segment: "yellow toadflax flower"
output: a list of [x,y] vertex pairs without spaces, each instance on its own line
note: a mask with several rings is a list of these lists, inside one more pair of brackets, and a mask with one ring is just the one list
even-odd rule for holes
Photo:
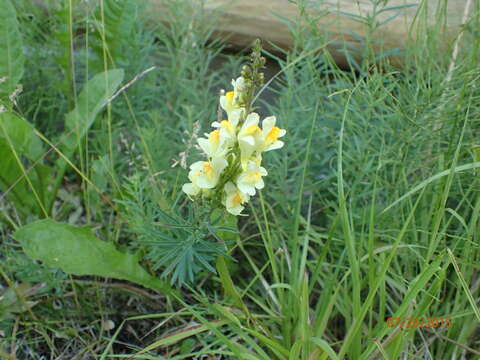
[[276,122],[276,116],[271,116],[266,118],[262,122],[262,128],[263,142],[262,151],[266,152],[272,150],[281,148],[284,144],[283,141],[277,140],[286,134],[286,130],[275,126]]
[[248,161],[255,152],[261,151],[262,145],[262,131],[258,125],[259,121],[259,115],[256,113],[252,113],[247,116],[238,134],[238,141],[241,153],[241,163],[243,168],[245,169]]
[[211,158],[220,157],[224,156],[228,150],[224,145],[226,138],[221,136],[221,131],[217,129],[207,134],[208,138],[199,138],[197,141],[202,150]]
[[231,181],[225,184],[224,190],[225,192],[225,197],[224,204],[228,212],[234,215],[240,215],[244,208],[243,204],[249,201],[249,195],[244,193],[237,188]]
[[213,131],[197,141],[200,147],[208,158],[208,161],[199,161],[191,165],[188,177],[192,183],[183,184],[183,191],[191,197],[201,195],[203,199],[207,199],[212,209],[224,206],[229,213],[235,215],[240,215],[251,196],[255,195],[257,190],[263,189],[265,185],[263,177],[267,175],[267,170],[261,166],[263,152],[281,148],[285,144],[279,139],[286,134],[286,130],[276,127],[276,116],[269,116],[262,121],[262,127],[259,126],[260,116],[252,111],[255,88],[264,84],[263,74],[259,70],[265,65],[265,60],[261,55],[261,48],[260,43],[256,41],[252,55],[251,65],[245,65],[242,69],[242,76],[232,81],[233,90],[220,97],[220,105],[227,115],[227,120],[212,122]]
[[261,176],[265,176],[268,174],[265,168],[261,167],[259,161],[252,160],[248,162],[246,171],[242,172],[239,176],[237,180],[237,185],[240,191],[251,196],[255,195],[257,189],[264,189],[264,182]]
[[190,195],[197,195],[201,189],[210,189],[214,188],[217,184],[219,179],[222,172],[228,164],[226,160],[222,158],[214,158],[210,161],[200,161],[193,163],[190,167],[189,178],[192,183],[185,184],[183,188],[184,192]]
[[235,109],[230,113],[229,120],[223,120],[220,122],[216,122],[218,121],[212,123],[212,127],[214,127],[220,130],[220,139],[225,142],[229,146],[233,144],[236,140],[237,127],[242,116],[244,112],[244,109]]

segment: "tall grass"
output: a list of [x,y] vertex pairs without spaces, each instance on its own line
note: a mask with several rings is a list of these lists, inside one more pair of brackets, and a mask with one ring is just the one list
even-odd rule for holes
[[[230,254],[234,260],[228,269],[239,297],[224,296],[221,279],[214,273],[200,271],[195,282],[182,288],[183,297],[178,303],[130,285],[96,279],[73,279],[56,270],[47,269],[25,257],[10,236],[10,226],[3,226],[1,277],[11,286],[15,281],[48,284],[34,309],[3,322],[6,334],[0,345],[0,357],[40,359],[48,353],[52,358],[233,359],[472,359],[480,356],[479,224],[480,209],[478,141],[480,107],[477,83],[480,75],[478,64],[480,4],[472,6],[457,56],[452,58],[453,48],[445,49],[441,33],[445,12],[437,12],[434,26],[426,26],[427,4],[424,0],[418,6],[416,39],[400,54],[404,67],[393,67],[385,53],[372,56],[377,25],[371,18],[363,20],[370,30],[357,54],[350,50],[351,70],[339,69],[324,46],[330,38],[315,26],[315,19],[299,5],[299,13],[309,28],[290,23],[295,40],[293,50],[266,54],[282,71],[268,87],[270,101],[258,99],[265,114],[275,114],[287,132],[285,148],[267,158],[269,173],[266,187],[248,209],[249,216],[240,219]],[[73,16],[57,20],[70,35],[54,45],[57,28],[32,6],[35,22],[22,22],[28,48],[41,36],[52,50],[70,61],[55,61],[36,48],[29,62],[45,64],[23,80],[25,92],[19,100],[19,110],[49,136],[55,137],[60,123],[57,119],[76,103],[75,84],[89,78],[91,73],[121,66],[127,70],[127,80],[153,65],[157,68],[135,83],[99,118],[75,159],[83,172],[118,207],[114,208],[72,170],[67,172],[54,208],[56,219],[93,226],[101,237],[126,247],[148,253],[140,227],[158,221],[156,210],[185,212],[189,202],[178,192],[187,172],[175,163],[196,130],[201,133],[216,117],[217,89],[227,86],[240,69],[241,57],[221,54],[222,44],[206,41],[214,26],[197,5],[186,1],[167,1],[171,25],[148,25],[143,15],[124,19],[132,41],[121,43],[107,32],[121,20],[115,17],[109,26],[108,1],[92,12],[69,1],[58,12]],[[387,327],[388,318],[451,318],[451,327]],[[26,223],[10,206],[5,208],[16,224]],[[154,272],[156,255],[146,257],[144,264]],[[224,59],[218,69],[212,70],[213,59]],[[190,160],[198,155],[192,147],[186,152]],[[86,22],[95,24],[97,30],[90,34]],[[135,56],[121,57],[125,48]],[[364,60],[353,62],[359,52]],[[155,271],[160,277],[164,268]]]

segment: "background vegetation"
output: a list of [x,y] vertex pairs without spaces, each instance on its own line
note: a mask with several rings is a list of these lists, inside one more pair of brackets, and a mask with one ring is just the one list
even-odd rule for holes
[[[219,88],[227,88],[245,60],[244,52],[227,52],[223,43],[208,41],[215,23],[196,2],[167,0],[169,25],[152,22],[144,3],[131,0],[89,2],[69,0],[49,3],[48,10],[27,0],[0,0],[0,73],[8,76],[0,85],[0,181],[1,230],[0,253],[0,358],[11,359],[397,359],[472,359],[480,357],[479,265],[480,163],[480,93],[479,88],[480,4],[475,1],[462,32],[459,55],[453,56],[453,44],[445,45],[441,30],[445,12],[436,13],[434,27],[423,23],[428,8],[422,0],[418,6],[417,41],[398,53],[405,61],[401,69],[390,66],[389,53],[374,53],[375,40],[367,35],[360,50],[341,45],[350,62],[350,69],[339,69],[325,47],[329,36],[315,26],[316,16],[323,16],[320,6],[307,14],[305,2],[299,3],[298,22],[287,23],[295,37],[293,50],[267,53],[270,65],[282,71],[258,98],[261,115],[275,114],[287,132],[285,148],[267,157],[269,173],[266,187],[238,223],[200,225],[201,211],[179,191],[188,174],[182,165],[199,157],[194,141],[216,117]],[[387,327],[388,318],[452,318],[450,327]],[[215,270],[217,256],[228,253],[230,261],[222,277]],[[379,27],[374,15],[360,19],[374,33]],[[377,9],[394,12],[385,1],[376,1]]]

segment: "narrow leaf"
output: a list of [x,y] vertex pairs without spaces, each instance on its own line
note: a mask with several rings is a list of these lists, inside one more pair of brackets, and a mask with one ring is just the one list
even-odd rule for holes
[[200,325],[194,325],[183,329],[179,331],[161,338],[143,349],[143,350],[135,355],[137,356],[147,352],[155,349],[159,347],[176,344],[181,341],[187,338],[201,333],[207,331],[211,331],[211,327],[217,328],[222,326],[228,323],[228,320],[218,320],[216,321],[210,321],[209,326],[198,324]]
[[339,358],[337,355],[328,343],[322,339],[314,337],[313,336],[310,340],[315,344],[322,350],[333,360],[338,360]]
[[456,272],[460,280],[460,282],[462,286],[466,296],[479,322],[480,322],[480,310],[477,305],[474,297],[471,292],[467,283],[459,267],[454,255],[451,250],[447,247],[447,252],[453,265]]
[[480,162],[476,162],[470,163],[464,165],[458,166],[452,169],[445,170],[423,181],[412,189],[403,195],[388,206],[381,212],[384,213],[399,203],[425,187],[431,183],[442,178],[442,177],[447,176],[452,172],[456,173],[466,171],[471,169],[480,168]]

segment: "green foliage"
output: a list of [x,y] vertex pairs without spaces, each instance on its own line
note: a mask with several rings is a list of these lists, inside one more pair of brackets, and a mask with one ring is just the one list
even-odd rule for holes
[[132,55],[132,37],[134,30],[138,23],[138,17],[139,3],[134,0],[106,0],[98,4],[92,17],[92,21],[96,31],[93,32],[90,40],[93,51],[97,58],[93,65],[94,69],[100,70],[105,69],[105,65],[117,67],[121,67],[128,66],[129,59]]
[[170,277],[172,282],[181,285],[185,283],[193,284],[198,277],[199,272],[206,271],[215,272],[213,265],[217,257],[225,255],[225,239],[219,237],[219,231],[235,231],[235,229],[220,226],[221,217],[210,220],[210,210],[200,206],[193,208],[188,206],[185,212],[180,212],[177,206],[171,208],[163,209],[155,199],[155,191],[148,191],[147,183],[141,180],[139,176],[134,176],[125,184],[125,200],[118,201],[125,207],[132,233],[137,237],[133,244],[145,250],[146,257],[152,264],[153,270],[161,270],[162,277]]
[[33,126],[24,119],[12,113],[6,112],[0,114],[0,152],[2,156],[0,172],[0,188],[14,203],[23,214],[35,214],[40,215],[44,214],[44,205],[47,201],[51,170],[45,165],[36,163],[44,153],[44,147],[41,141],[36,134]]
[[12,113],[6,112],[0,114],[1,120],[1,130],[0,135],[3,141],[10,143],[15,151],[25,156],[29,159],[34,161],[39,159],[44,153],[44,148],[42,142],[35,133],[33,126],[24,119]]
[[12,243],[6,245],[2,251],[4,258],[2,262],[5,271],[11,273],[15,273],[15,278],[18,282],[23,283],[41,284],[43,293],[53,292],[57,295],[63,294],[65,289],[64,283],[67,277],[67,275],[59,269],[47,268],[39,262],[33,260],[26,256],[19,245],[13,246],[13,240]]
[[28,296],[30,296],[34,294],[36,290],[35,287],[31,287],[30,284],[24,283],[14,288],[7,288],[0,291],[0,322],[9,319],[13,319],[15,315],[27,311],[34,306],[36,302],[27,301]]
[[63,140],[61,148],[64,152],[57,162],[58,173],[56,178],[52,197],[50,199],[49,208],[51,211],[55,196],[61,184],[64,175],[69,165],[68,161],[89,131],[99,113],[110,101],[123,80],[124,72],[120,69],[114,69],[96,75],[85,84],[76,102],[75,108],[65,116],[65,136]]
[[0,0],[0,7],[2,10],[2,18],[0,22],[0,99],[3,100],[13,93],[16,89],[18,83],[23,75],[25,58],[22,47],[22,39],[19,28],[16,11],[9,0]]
[[[79,96],[75,109],[66,115],[65,126],[66,135],[61,147],[64,153],[57,163],[57,176],[53,190],[48,190],[51,183],[51,170],[43,164],[42,157],[45,153],[44,147],[34,128],[25,119],[8,112],[0,113],[0,148],[4,155],[0,172],[0,185],[7,195],[14,200],[18,207],[24,214],[29,212],[44,216],[48,215],[51,209],[68,164],[64,157],[71,158],[77,146],[89,130],[98,114],[117,90],[123,78],[123,70],[111,70],[97,75],[87,82]],[[29,160],[26,167],[22,157]]]
[[[345,46],[342,50],[351,71],[340,70],[325,47],[330,35],[316,25],[324,9],[310,1],[297,1],[300,20],[287,23],[295,39],[295,47],[268,55],[267,71],[277,64],[281,72],[259,97],[260,114],[276,114],[280,126],[287,129],[284,149],[265,158],[269,170],[265,188],[237,224],[219,215],[208,218],[209,209],[194,205],[179,192],[187,169],[172,165],[197,159],[196,139],[216,118],[218,90],[226,87],[243,62],[242,56],[221,54],[219,44],[209,40],[213,25],[198,1],[162,1],[169,24],[152,24],[140,11],[127,18],[129,1],[104,1],[103,20],[98,2],[62,1],[48,17],[28,0],[15,1],[29,69],[14,112],[1,113],[1,174],[12,174],[1,193],[0,275],[5,285],[27,282],[48,282],[41,295],[27,300],[42,300],[29,312],[7,312],[9,325],[6,338],[0,336],[0,358],[13,351],[8,344],[17,344],[16,358],[79,357],[106,359],[115,357],[257,359],[343,359],[466,358],[478,356],[478,284],[480,203],[477,154],[480,112],[478,83],[479,5],[473,5],[456,59],[447,50],[442,32],[448,2],[443,1],[433,20],[427,1],[420,2],[413,30],[419,41],[393,53],[403,56],[404,68],[390,67],[391,52],[379,51],[383,23],[406,8],[393,8],[384,1],[372,1],[376,9],[357,20],[367,27],[367,37],[354,36],[360,47]],[[57,161],[55,186],[46,192],[56,219],[93,227],[101,242],[90,230],[48,220],[21,227],[42,214],[32,189],[43,199],[37,172],[61,157],[50,145],[55,145],[77,170],[66,172],[70,165]],[[106,99],[116,91],[100,79],[94,87],[85,85],[93,73],[120,65],[129,79],[153,65],[158,67],[128,88],[104,112]],[[68,276],[57,268],[62,267],[76,274],[105,276],[145,282],[161,277],[182,284],[179,297],[158,297],[127,283]],[[453,319],[449,328],[389,328],[384,320],[389,317]],[[26,244],[35,248],[35,260],[29,260],[11,235],[18,226]],[[94,95],[75,98],[73,89],[83,87]],[[136,276],[128,278],[117,261],[125,261]],[[42,132],[43,146],[30,123]],[[113,331],[103,324],[111,320],[116,326]],[[21,164],[29,176],[15,183],[23,174]],[[50,196],[56,187],[63,196]],[[62,84],[72,87],[70,94]]]
[[124,71],[121,69],[114,69],[97,74],[85,84],[77,99],[75,109],[66,115],[65,122],[65,127],[68,137],[62,144],[70,154],[84,137],[92,125],[98,114],[108,103],[121,83],[124,77]]
[[131,281],[155,290],[171,294],[171,289],[167,284],[150,275],[138,264],[139,258],[138,254],[124,253],[116,249],[113,244],[98,239],[88,227],[77,227],[49,219],[38,221],[22,227],[13,234],[14,238],[20,242],[25,252],[30,258],[41,261],[48,266],[61,269],[67,273],[77,275],[94,275]]
[[52,9],[51,19],[52,35],[47,41],[54,41],[56,46],[60,50],[53,57],[56,63],[61,68],[63,81],[57,80],[62,91],[69,103],[70,109],[73,105],[75,96],[75,68],[74,53],[75,39],[74,34],[76,30],[73,14],[74,14],[74,4],[79,1],[59,1],[54,10]]

